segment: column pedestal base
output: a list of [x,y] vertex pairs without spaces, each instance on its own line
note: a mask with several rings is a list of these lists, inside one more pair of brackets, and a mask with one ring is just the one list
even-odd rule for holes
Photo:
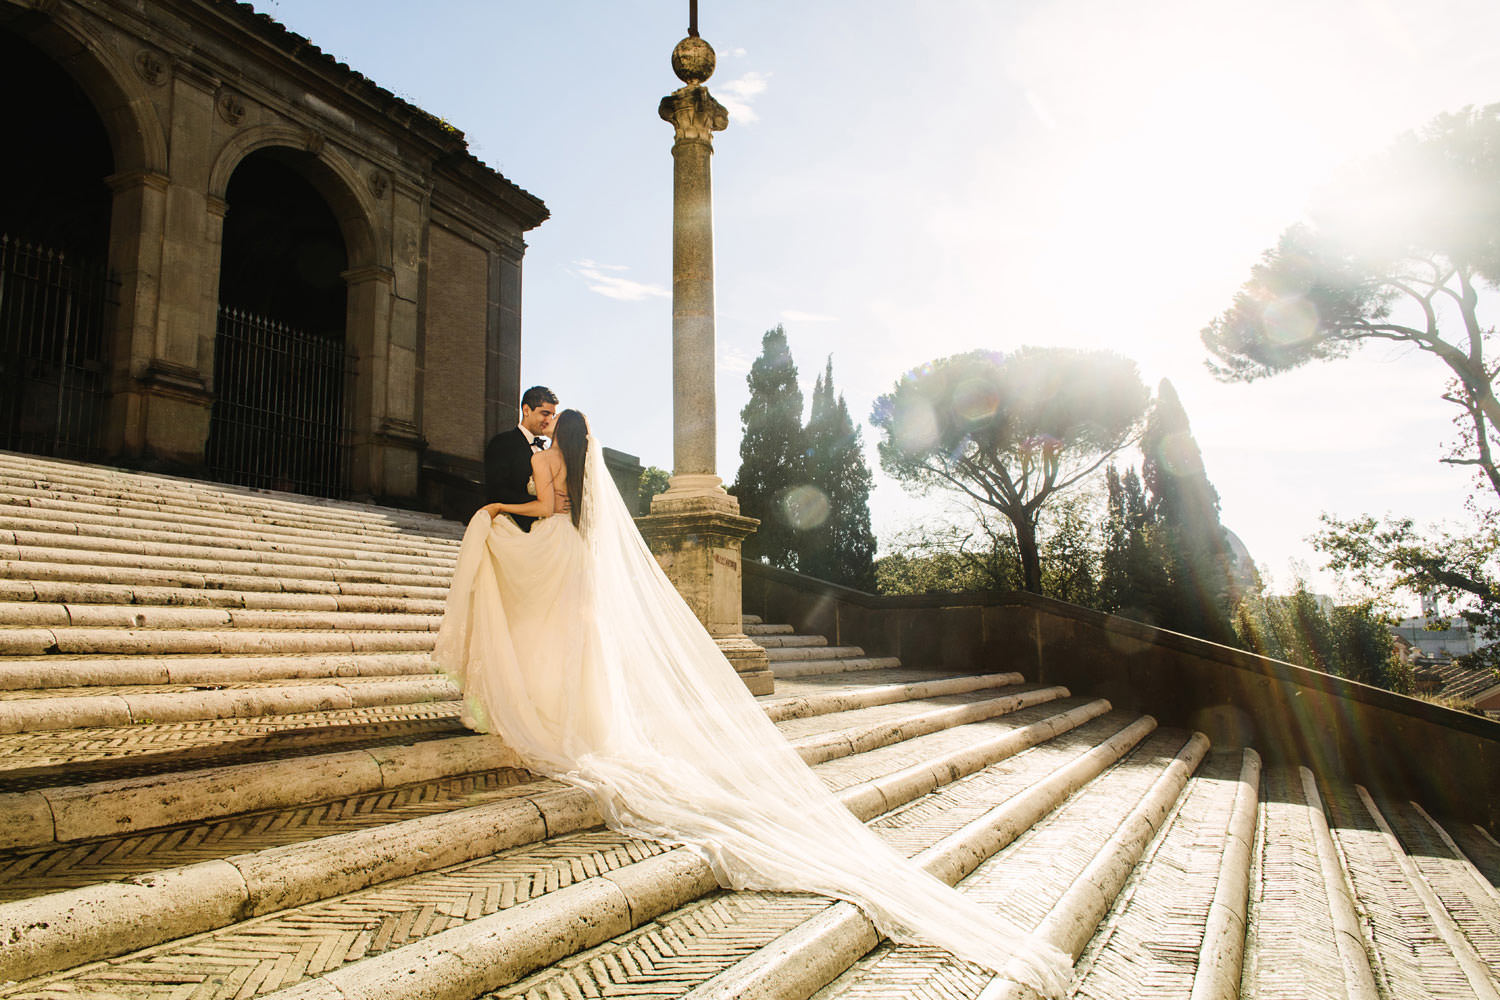
[[739,515],[736,499],[722,492],[685,496],[659,495],[652,503],[652,513],[635,520],[640,530],[664,571],[753,694],[773,694],[774,682],[765,651],[742,632],[741,543],[759,525],[759,520]]

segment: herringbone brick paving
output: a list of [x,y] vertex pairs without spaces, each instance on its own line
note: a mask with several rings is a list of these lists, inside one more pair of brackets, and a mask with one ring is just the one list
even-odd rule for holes
[[1500,887],[1500,843],[1483,828],[1470,823],[1445,823],[1444,828],[1453,838],[1465,856],[1472,862],[1483,877],[1493,886]]
[[[917,702],[907,701],[869,708],[843,711],[783,720],[775,723],[779,731],[791,741],[795,742],[870,725],[889,724],[939,708],[974,702],[1020,691],[1020,687],[986,689],[968,694],[938,696]],[[1001,716],[991,721],[1004,725],[1026,712],[1028,719],[1043,718],[1061,711],[1054,702]],[[897,748],[927,737],[917,737],[869,752],[878,754],[883,750],[898,754]],[[851,762],[865,759],[866,753],[843,760]],[[965,727],[955,727],[971,734],[979,732]]]
[[[962,892],[1028,929],[1035,926],[1094,856],[1185,742],[1187,734],[1179,730],[1155,733],[1006,848],[982,864],[957,886]],[[993,976],[938,949],[886,944],[859,961],[845,975],[816,995],[821,1000],[848,1000],[856,997],[937,996],[973,1000]],[[888,839],[908,842],[915,850],[924,846],[911,833],[931,828],[925,799],[869,824],[885,833],[888,827],[902,824]],[[988,770],[963,781],[977,806],[954,810],[944,818],[947,824],[959,819],[965,822],[1006,796],[981,792]]]
[[834,674],[810,675],[777,679],[774,695],[761,696],[761,700],[804,696],[845,689],[850,686],[918,682],[950,675],[943,672],[905,668],[842,672]]
[[[973,704],[1020,691],[1021,687],[990,688],[977,691],[931,697],[918,702],[898,702],[839,713],[840,729],[858,726],[898,722],[939,708]],[[794,740],[804,736],[830,731],[825,716],[815,716],[788,720],[778,723],[778,727],[788,739]]]
[[965,891],[980,901],[1005,910],[1009,916],[1023,926],[1036,927],[1074,879],[1085,868],[1183,746],[1189,735],[1186,731],[1165,729],[1152,734],[1122,759],[973,873],[964,884]]
[[[659,947],[650,935],[626,935],[490,996],[507,1000],[564,997],[679,997],[775,937],[772,926],[788,930],[827,906],[829,901],[811,897],[756,893],[735,893],[716,896],[714,901],[748,899],[747,907],[692,935],[689,943],[667,949],[668,963],[661,965],[654,956]],[[1038,754],[1019,769],[1008,768],[1004,762],[932,792],[868,825],[909,855],[931,846],[1001,799],[992,792],[1003,783],[1018,783],[1024,788],[1064,762],[1065,755]],[[974,996],[989,978],[978,968],[954,961],[946,952],[917,948],[912,951],[943,958],[947,965],[934,965],[934,976],[921,976],[921,989],[908,990],[915,982],[881,980],[882,992],[865,995],[915,997],[956,995],[932,987],[947,980],[962,980]],[[677,926],[680,920],[693,916],[704,904],[700,902],[683,907],[656,922],[660,925]],[[839,761],[815,768],[825,782]],[[1005,778],[998,782],[985,782],[991,771],[1005,769]],[[686,963],[679,961],[684,952],[692,959]]]
[[141,684],[86,687],[35,688],[20,690],[0,690],[0,701],[42,698],[67,698],[118,695],[185,693],[214,690],[267,690],[335,684],[352,688],[405,682],[418,683],[434,679],[437,675],[430,673],[400,676],[338,677],[296,677],[262,681],[229,681],[211,684]]
[[1315,846],[1311,810],[1322,806],[1308,803],[1297,768],[1267,767],[1262,773],[1256,844],[1252,865],[1247,914],[1248,928],[1242,981],[1245,995],[1263,1000],[1304,1000],[1308,997],[1345,996],[1345,984],[1330,911],[1329,894]]
[[473,734],[458,721],[456,703],[433,703],[426,705],[367,708],[256,719],[204,720],[171,724],[145,724],[135,727],[51,731],[0,736],[0,793],[169,772],[176,770],[289,758],[341,750],[393,745],[424,739]]
[[1104,925],[1098,930],[1078,963],[1080,986],[1076,996],[1093,1000],[1186,998],[1191,995],[1204,933],[1219,874],[1229,820],[1239,788],[1243,753],[1224,752],[1210,755],[1200,767],[1146,855],[1138,865]]
[[[981,741],[999,736],[1066,711],[1083,702],[1079,699],[1069,699],[1025,708],[1001,717],[952,728],[906,740],[849,757],[827,762],[818,771],[827,785],[836,790],[876,778],[900,769],[918,764],[943,754],[964,749]],[[1061,734],[1047,743],[1046,747],[1057,750],[1078,745],[1080,737]],[[1130,718],[1123,713],[1114,716],[1115,729],[1120,728]],[[1089,733],[1104,731],[1097,727]],[[1007,767],[1003,762],[993,767]],[[1035,753],[1038,747],[1024,753]]]
[[1333,835],[1339,846],[1371,949],[1376,979],[1384,995],[1399,1000],[1440,997],[1450,1000],[1467,1000],[1475,995],[1460,967],[1407,878],[1396,854],[1351,786],[1323,786],[1322,791]]
[[0,901],[22,898],[183,865],[305,841],[565,787],[559,783],[508,769],[455,777],[296,808],[245,814],[225,819],[35,851],[0,852]]
[[581,953],[502,990],[485,995],[492,1000],[551,1000],[558,997],[598,997],[627,996],[641,1000],[665,1000],[676,998],[827,907],[830,901],[818,896],[753,892],[719,893],[679,909],[616,940]]
[[1493,977],[1500,983],[1500,899],[1495,890],[1459,851],[1456,844],[1439,832],[1429,817],[1411,803],[1377,798],[1376,804],[1382,816],[1392,828],[1406,854]]
[[812,1000],[889,1000],[896,997],[935,1000],[977,997],[994,976],[978,965],[956,960],[946,951],[930,947],[911,945],[896,945],[885,942],[843,974],[814,995]]
[[[905,853],[914,854],[928,843],[924,832],[930,823],[941,823],[944,834],[955,831],[970,821],[1036,782],[1039,778],[1068,764],[1123,728],[1133,718],[1126,713],[1111,713],[962,779],[945,790],[944,808],[937,809],[937,800],[932,796],[923,797],[868,824]],[[1106,775],[1121,766],[1117,764]]]
[[281,912],[57,976],[36,980],[0,995],[12,1000],[105,995],[131,1000],[173,998],[184,983],[194,983],[194,998],[245,997],[267,993],[367,956],[389,950],[669,850],[667,846],[620,836],[610,831],[595,830],[516,848],[491,857]]
[[[170,997],[190,968],[197,977],[194,996],[247,996],[283,986],[379,950],[419,938],[654,853],[667,848],[598,830],[505,851],[493,858],[360,891],[339,899],[305,906],[26,986],[15,998],[52,997],[88,993],[128,977],[130,998]],[[923,810],[908,810],[898,821],[875,827],[910,853],[930,845],[971,818],[979,790],[961,781],[922,797]],[[749,941],[774,938],[773,929],[742,927],[718,934],[720,952],[698,949],[692,959],[705,978],[753,949]],[[1006,769],[1010,782],[1038,780],[1070,754],[1035,754],[1026,766]],[[815,769],[822,775],[840,762],[834,760]],[[787,927],[801,921],[795,914],[785,918]],[[631,947],[616,940],[606,947]],[[1075,755],[1088,747],[1074,746]]]
[[[522,793],[504,784],[514,776],[495,773],[450,779],[303,808],[250,815],[140,835],[21,854],[0,852],[0,900],[19,898],[229,855],[296,842],[513,795]],[[1028,708],[998,719],[957,727],[820,765],[819,774],[831,789],[837,790],[1029,724],[1071,707],[1051,703]],[[815,722],[823,728],[842,728],[843,714],[799,720],[805,733],[816,733]],[[546,783],[528,786],[535,790],[556,785]],[[491,788],[494,794],[477,794]]]

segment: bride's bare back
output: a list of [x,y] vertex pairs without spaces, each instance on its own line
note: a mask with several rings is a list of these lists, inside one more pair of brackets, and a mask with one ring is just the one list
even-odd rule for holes
[[551,515],[571,512],[567,488],[567,472],[560,448],[551,448],[534,454],[532,460],[533,478],[536,488],[538,501],[543,499],[550,491],[552,498]]

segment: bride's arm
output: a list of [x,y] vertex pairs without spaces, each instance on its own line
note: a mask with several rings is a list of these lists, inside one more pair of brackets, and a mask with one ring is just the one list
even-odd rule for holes
[[556,496],[553,487],[553,463],[547,460],[546,452],[538,452],[532,456],[533,479],[536,485],[537,499],[522,503],[510,503],[496,502],[482,508],[493,517],[498,513],[502,513],[542,518],[551,516],[555,512]]

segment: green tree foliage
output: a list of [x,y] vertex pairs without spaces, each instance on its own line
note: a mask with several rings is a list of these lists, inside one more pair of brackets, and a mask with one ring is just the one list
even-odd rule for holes
[[1203,331],[1203,341],[1216,359],[1215,372],[1225,380],[1253,380],[1320,359],[1343,357],[1367,342],[1393,343],[1415,348],[1440,360],[1449,374],[1440,396],[1452,405],[1458,434],[1443,461],[1475,468],[1481,494],[1471,499],[1469,529],[1418,528],[1409,519],[1329,518],[1317,539],[1334,569],[1347,570],[1390,595],[1397,589],[1431,590],[1457,600],[1482,634],[1500,639],[1496,533],[1493,512],[1500,501],[1500,475],[1495,454],[1500,402],[1496,400],[1492,329],[1480,319],[1481,297],[1500,283],[1500,108],[1499,104],[1440,116],[1421,131],[1401,136],[1385,153],[1351,170],[1310,208],[1308,222],[1290,227],[1257,266],[1229,309]]
[[[1009,591],[1022,588],[1022,565],[1013,530],[990,511],[976,505],[954,521],[909,532],[899,545],[900,551],[879,560],[876,566],[879,593],[901,594]],[[1085,488],[1057,498],[1048,506],[1038,527],[1043,572],[1041,592],[1046,596],[1090,607],[1098,607],[1103,536],[1099,497]]]
[[1077,485],[1135,438],[1149,397],[1134,363],[1111,353],[1027,346],[1008,355],[981,351],[936,360],[902,376],[891,392],[877,400],[871,420],[884,436],[878,447],[882,466],[896,480],[918,489],[938,488],[955,491],[1010,521],[1021,561],[1023,588],[1040,594],[1044,587],[1038,525],[1047,502],[1057,494]]
[[1106,470],[1107,502],[1098,604],[1100,610],[1149,624],[1159,624],[1169,587],[1167,569],[1154,532],[1154,523],[1141,480],[1133,467],[1128,467],[1123,477],[1112,463]]
[[1412,692],[1411,669],[1397,657],[1389,622],[1376,612],[1371,602],[1327,608],[1300,582],[1291,596],[1279,597],[1253,596],[1242,602],[1235,616],[1235,628],[1243,645],[1260,654],[1401,693]]
[[758,530],[744,541],[744,557],[763,560],[784,569],[798,569],[798,540],[786,513],[790,490],[806,480],[802,440],[803,397],[783,326],[779,326],[764,333],[762,351],[746,376],[751,396],[741,412],[743,433],[740,450],[741,465],[732,490],[739,502],[741,513],[761,520]]
[[1500,498],[1500,476],[1493,453],[1500,412],[1493,385],[1498,365],[1486,354],[1493,334],[1479,319],[1480,290],[1500,282],[1500,104],[1439,116],[1421,132],[1404,135],[1384,154],[1350,171],[1309,209],[1309,221],[1290,226],[1253,271],[1230,308],[1203,330],[1202,339],[1216,361],[1209,365],[1222,380],[1250,381],[1318,360],[1344,357],[1366,342],[1395,343],[1415,348],[1439,359],[1452,374],[1442,397],[1456,406],[1459,440],[1445,461],[1475,467],[1492,492]]
[[1188,418],[1170,381],[1163,379],[1142,438],[1143,478],[1150,495],[1149,512],[1166,574],[1166,589],[1158,595],[1158,626],[1224,644],[1234,644],[1235,634],[1229,620],[1238,595],[1233,593],[1227,536],[1219,518],[1219,498],[1204,469],[1201,453],[1191,433]]
[[844,396],[835,394],[831,356],[815,385],[808,422],[803,432],[805,470],[812,489],[803,502],[821,510],[798,510],[798,569],[805,574],[868,591],[875,586],[874,561],[876,542],[870,525],[869,498],[872,477],[863,457],[861,435],[851,419]]
[[994,587],[991,578],[962,553],[952,551],[924,553],[918,549],[884,556],[875,565],[878,593],[897,595],[983,592],[998,589],[1012,589]]
[[[1314,546],[1323,553],[1331,570],[1349,574],[1355,581],[1377,593],[1389,595],[1399,591],[1432,594],[1461,609],[1459,613],[1482,639],[1500,640],[1500,540],[1500,521],[1493,512],[1480,511],[1471,503],[1472,525],[1463,530],[1437,528],[1422,530],[1409,518],[1377,519],[1368,515],[1345,519],[1323,515],[1323,527],[1313,538]],[[1500,667],[1500,641],[1461,658],[1469,667]]]
[[643,468],[640,475],[638,493],[638,506],[641,513],[649,513],[651,500],[657,495],[666,491],[669,485],[670,474],[665,470],[655,466],[648,466]]

